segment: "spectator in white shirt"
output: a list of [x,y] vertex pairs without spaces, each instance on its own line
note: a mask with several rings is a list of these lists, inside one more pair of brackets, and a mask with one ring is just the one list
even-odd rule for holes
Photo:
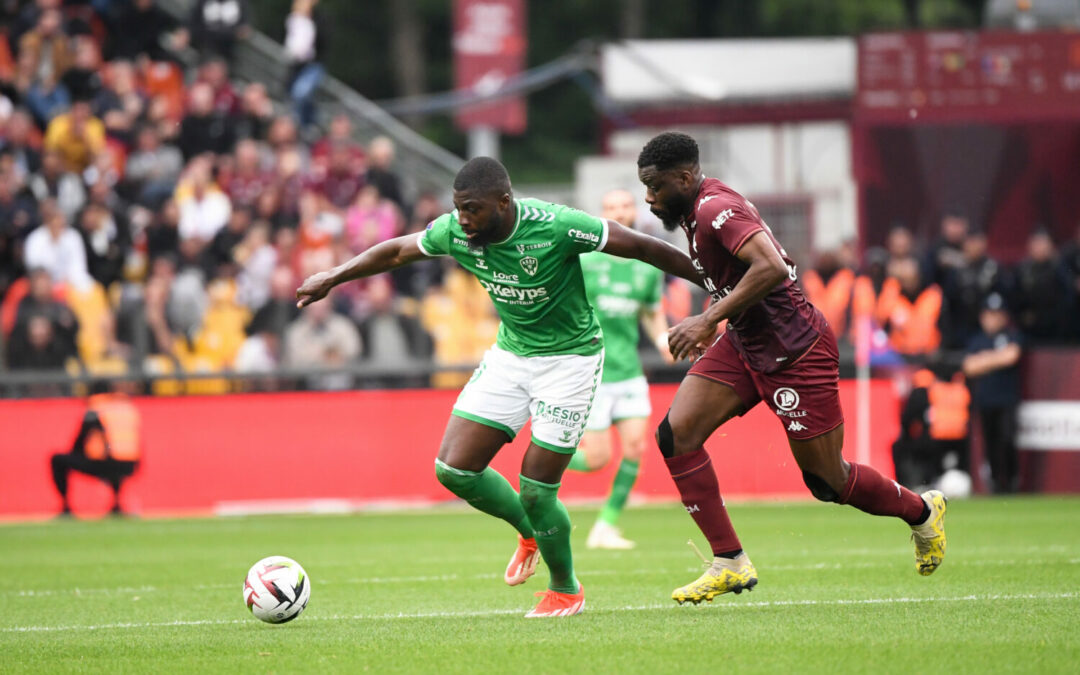
[[75,229],[70,227],[64,213],[57,208],[47,210],[43,224],[30,233],[27,238],[24,251],[26,269],[41,268],[47,270],[55,283],[65,283],[78,290],[88,288],[92,281],[87,269],[87,259],[83,239]]
[[209,162],[200,159],[192,162],[189,175],[191,194],[179,201],[180,216],[178,229],[180,240],[197,239],[204,243],[211,241],[219,230],[227,223],[231,215],[231,204],[229,199],[211,179]]

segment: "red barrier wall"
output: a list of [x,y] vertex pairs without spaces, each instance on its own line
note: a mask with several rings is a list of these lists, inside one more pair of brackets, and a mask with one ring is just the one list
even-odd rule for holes
[[[445,500],[450,496],[434,478],[433,462],[449,412],[457,395],[454,391],[410,390],[330,393],[298,393],[135,399],[143,418],[144,460],[137,474],[125,484],[123,496],[128,507],[144,514],[212,511],[224,502],[339,498],[353,502]],[[56,512],[59,504],[48,471],[49,454],[69,448],[82,418],[82,400],[0,401],[0,517],[29,517]],[[748,415],[729,422],[708,442],[725,496],[806,496],[800,475],[789,453],[782,427],[770,411],[760,405]],[[893,471],[889,449],[898,432],[898,403],[890,381],[872,382],[872,462],[887,472]],[[651,499],[674,499],[677,495],[657,452],[646,457],[635,495]],[[96,480],[74,476],[70,488],[75,513],[102,513],[109,507],[109,491]],[[614,468],[591,474],[567,474],[561,495],[571,499],[600,498],[606,493]],[[529,437],[527,427],[493,464],[516,484],[517,467]],[[846,456],[854,456],[854,382],[842,381],[841,398],[848,417]],[[654,424],[661,419],[675,393],[676,385],[653,386]]]

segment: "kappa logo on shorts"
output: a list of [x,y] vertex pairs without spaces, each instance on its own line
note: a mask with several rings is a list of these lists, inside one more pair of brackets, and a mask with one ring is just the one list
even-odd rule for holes
[[796,420],[792,420],[790,424],[788,425],[787,430],[791,432],[796,432],[808,430],[806,429],[808,428]]
[[779,409],[783,411],[791,411],[798,407],[800,400],[799,394],[794,389],[785,387],[776,390],[773,397],[774,402]]

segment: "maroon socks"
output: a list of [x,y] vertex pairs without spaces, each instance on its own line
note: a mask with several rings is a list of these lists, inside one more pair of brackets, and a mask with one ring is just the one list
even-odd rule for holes
[[912,491],[885,477],[868,465],[850,463],[849,477],[839,500],[839,504],[848,504],[865,512],[875,515],[899,517],[910,525],[921,524],[928,514],[928,507],[922,498]]
[[683,504],[709,542],[714,555],[727,554],[741,550],[741,545],[732,525],[719,490],[717,479],[708,453],[703,446],[692,453],[665,459],[669,471],[679,491]]

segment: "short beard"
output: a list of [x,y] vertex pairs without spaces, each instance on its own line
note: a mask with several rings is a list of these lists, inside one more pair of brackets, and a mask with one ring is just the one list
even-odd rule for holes
[[669,232],[673,232],[680,229],[681,224],[681,220],[672,219],[671,217],[661,219],[661,222],[663,229]]

